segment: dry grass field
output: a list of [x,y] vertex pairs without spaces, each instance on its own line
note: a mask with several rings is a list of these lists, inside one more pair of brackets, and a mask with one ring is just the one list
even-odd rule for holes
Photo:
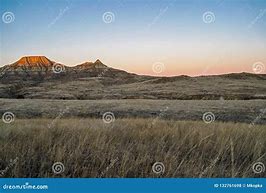
[[[0,115],[8,111],[14,113],[15,117],[19,119],[40,118],[45,118],[54,119],[59,116],[62,118],[69,118],[73,117],[84,118],[97,118],[101,119],[103,114],[106,112],[113,112],[116,118],[149,118],[153,119],[159,117],[163,119],[180,120],[186,120],[201,121],[202,117],[205,112],[213,112],[216,120],[222,122],[235,122],[237,123],[242,122],[249,124],[256,120],[256,124],[266,124],[266,100],[149,100],[145,99],[103,100],[59,100],[37,99],[25,99],[21,100],[15,99],[0,99]],[[259,115],[260,119],[256,119]]]
[[[202,121],[176,121],[156,119],[117,119],[113,122],[108,124],[99,119],[84,119],[71,118],[67,119],[16,119],[11,124],[0,123],[0,170],[3,177],[205,177],[266,177],[265,172],[255,173],[252,168],[255,163],[260,162],[266,163],[266,132],[265,125],[255,125],[250,128],[248,124],[224,123],[216,121],[208,125]],[[63,162],[64,168],[59,174],[55,174],[52,169],[54,162]],[[165,168],[156,173],[152,169],[155,162],[162,162]],[[10,164],[14,159],[16,163]]]

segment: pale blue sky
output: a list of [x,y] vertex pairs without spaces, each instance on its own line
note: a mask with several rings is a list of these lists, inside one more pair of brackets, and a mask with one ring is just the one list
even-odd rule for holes
[[[259,61],[266,63],[266,0],[168,0],[161,1],[155,0],[52,0],[1,0],[0,12],[1,16],[6,12],[12,12],[15,16],[15,21],[7,24],[1,21],[0,25],[1,39],[1,55],[0,66],[14,62],[24,55],[44,55],[53,60],[68,65],[73,65],[88,61],[93,61],[98,58],[110,66],[141,74],[153,74],[152,65],[157,62],[163,63],[165,67],[164,75],[177,75],[181,74],[196,75],[201,73],[212,74],[231,72],[252,71],[252,63]],[[202,16],[207,11],[213,12],[215,16],[215,21],[208,24],[203,21]],[[112,12],[116,18],[108,24],[103,21],[102,17],[105,12]]]

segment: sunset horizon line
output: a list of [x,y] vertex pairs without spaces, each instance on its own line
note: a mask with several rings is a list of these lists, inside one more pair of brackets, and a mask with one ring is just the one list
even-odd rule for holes
[[[87,61],[76,63],[78,64],[70,65],[62,62],[58,62],[52,59],[51,59],[45,55],[40,55],[25,55],[20,57],[19,59],[12,63],[6,64],[1,65],[0,68],[2,68],[9,65],[12,65],[18,62],[24,58],[33,57],[43,57],[47,58],[51,62],[63,65],[66,67],[72,68],[86,63],[95,63],[98,61],[105,65],[109,68],[125,71],[128,73],[134,74],[142,76],[146,76],[159,77],[157,78],[164,77],[170,77],[168,78],[182,76],[193,77],[212,76],[228,75],[233,74],[251,74],[258,75],[258,74],[262,75],[266,75],[266,74],[262,73],[251,72],[247,71],[237,71],[239,72],[233,71],[229,71],[225,73],[201,73],[193,75],[189,74],[174,74],[176,75],[171,74],[155,73],[149,73],[133,72],[128,69],[126,69],[114,67],[111,65],[107,64],[104,62],[98,57],[94,62],[91,60],[85,60]],[[154,66],[151,66],[151,70],[153,67]]]

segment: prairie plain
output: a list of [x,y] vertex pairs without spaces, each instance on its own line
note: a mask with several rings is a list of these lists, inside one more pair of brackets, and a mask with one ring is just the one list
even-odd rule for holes
[[94,62],[86,62],[72,67],[57,63],[44,56],[27,56],[14,63],[0,68],[0,113],[2,117],[0,124],[0,177],[163,177],[265,177],[266,141],[266,74],[238,73],[191,77],[183,75],[171,77],[164,77],[140,75],[109,67],[98,60]]
[[[58,100],[29,99],[0,99],[0,114],[9,111],[15,114],[10,123],[0,122],[0,173],[1,177],[95,177],[99,178],[106,177],[265,177],[265,172],[254,173],[254,164],[266,162],[266,127],[265,110],[266,104],[265,100],[148,100]],[[53,164],[59,162],[64,166],[60,173],[53,173]],[[210,111],[215,117],[210,117],[205,120],[203,114]],[[158,172],[154,171],[153,164],[159,164]],[[106,112],[112,113],[107,117],[103,117]],[[10,166],[12,160],[18,160]]]
[[[220,123],[216,121],[209,125],[201,121],[179,121],[144,119],[119,119],[110,124],[106,124],[100,119],[89,119],[59,119],[55,121],[48,119],[28,119],[16,120],[8,125],[1,123],[0,151],[1,157],[0,168],[5,168],[11,160],[18,160],[4,175],[4,177],[101,177],[223,177],[266,177],[264,173],[254,173],[254,163],[265,162],[266,142],[266,133],[265,126],[259,126],[255,125],[250,129],[247,124]],[[60,162],[64,167],[60,168],[60,173],[54,173],[52,169],[54,163]],[[159,168],[154,171],[153,166],[156,162]]]

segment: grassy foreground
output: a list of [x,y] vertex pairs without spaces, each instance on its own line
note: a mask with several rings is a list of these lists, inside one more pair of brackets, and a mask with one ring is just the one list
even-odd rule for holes
[[[247,124],[222,123],[216,122],[209,124],[203,122],[155,120],[149,119],[119,119],[112,123],[108,124],[99,119],[33,119],[21,120],[17,119],[10,124],[0,123],[0,170],[5,171],[2,177],[266,177],[265,172],[255,173],[252,168],[253,164],[257,162],[266,163],[266,132],[265,125],[251,127]],[[55,162],[62,162],[64,166],[64,171],[58,175],[53,172],[52,167]],[[162,162],[164,166],[164,172],[155,172],[151,169],[155,162]],[[16,159],[16,163],[10,165],[11,161]]]

